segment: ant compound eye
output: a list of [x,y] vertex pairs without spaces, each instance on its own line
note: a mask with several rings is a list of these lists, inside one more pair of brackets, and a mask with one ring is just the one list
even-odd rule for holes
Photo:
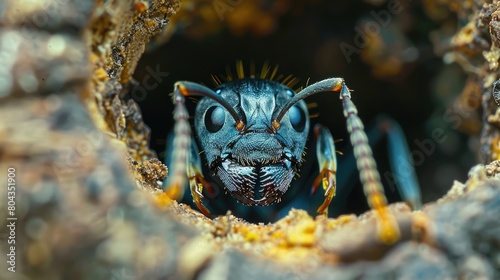
[[220,130],[224,124],[225,122],[225,110],[222,108],[218,106],[211,106],[207,111],[205,115],[205,125],[208,131],[214,133]]
[[292,126],[296,131],[301,132],[304,130],[306,122],[306,118],[305,113],[300,107],[296,106],[292,106],[289,110],[288,115],[289,113],[290,124],[291,122]]

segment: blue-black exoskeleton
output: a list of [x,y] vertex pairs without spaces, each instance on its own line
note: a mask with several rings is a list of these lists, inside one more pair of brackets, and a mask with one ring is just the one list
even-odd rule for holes
[[246,124],[242,130],[235,129],[236,122],[217,101],[206,97],[198,103],[194,119],[195,131],[209,167],[223,183],[229,194],[245,205],[254,206],[264,206],[277,202],[288,189],[292,180],[299,169],[309,130],[309,123],[307,106],[302,99],[290,108],[281,121],[279,130],[275,130],[272,125],[273,113],[282,108],[295,94],[291,89],[277,82],[260,79],[240,79],[222,85],[216,89],[215,93],[223,98],[235,111],[239,118]]
[[[243,67],[238,65],[238,79],[228,78],[228,82],[222,83],[216,78],[218,87],[214,90],[199,84],[185,81],[176,83],[174,87],[173,100],[176,107],[174,113],[175,124],[169,176],[164,184],[165,191],[172,197],[177,199],[182,195],[184,187],[189,184],[194,204],[207,216],[211,216],[211,212],[205,204],[212,205],[211,200],[204,201],[205,196],[209,195],[226,201],[230,201],[224,193],[229,193],[233,200],[255,209],[264,209],[270,204],[279,205],[281,199],[289,193],[292,180],[299,173],[304,160],[304,151],[309,134],[314,135],[316,155],[319,171],[311,185],[313,194],[321,185],[324,192],[322,202],[317,207],[317,214],[326,215],[331,201],[335,194],[337,165],[334,141],[329,130],[317,124],[311,133],[308,109],[303,99],[314,94],[322,92],[335,92],[339,94],[361,180],[368,203],[377,215],[379,223],[377,234],[382,241],[393,242],[399,234],[397,225],[393,216],[388,209],[384,192],[363,125],[357,114],[357,110],[351,100],[350,92],[342,78],[330,78],[310,85],[296,93],[287,85],[291,80],[289,76],[280,82],[273,80],[274,72],[265,66],[259,77],[252,76],[244,78]],[[188,112],[185,105],[185,97],[201,96],[194,113],[194,134],[192,131]],[[401,188],[403,197],[418,208],[419,198],[418,190]],[[205,179],[202,171],[203,161],[206,165],[216,183],[221,185],[225,192],[220,192]],[[271,217],[262,217],[265,222]],[[398,148],[396,154],[405,149]],[[300,193],[293,189],[292,193]]]

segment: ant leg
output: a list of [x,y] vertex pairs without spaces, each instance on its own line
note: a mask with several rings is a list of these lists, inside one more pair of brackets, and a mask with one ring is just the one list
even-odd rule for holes
[[[370,207],[375,211],[377,219],[377,235],[380,241],[384,243],[389,244],[396,242],[400,237],[400,233],[399,228],[394,216],[387,206],[387,200],[384,194],[384,190],[380,181],[380,176],[375,163],[362,122],[357,114],[357,110],[351,99],[350,93],[344,82],[341,83],[340,95],[343,105],[343,111],[346,118],[347,125],[347,129],[350,134],[350,139],[353,146],[354,154],[357,162],[357,166],[360,173],[360,179],[363,185],[365,196],[366,194]],[[336,84],[334,88],[339,87]]]
[[[193,201],[197,207],[205,216],[210,217],[210,211],[204,206],[202,201],[203,197],[203,189],[205,186],[210,195],[215,195],[214,191],[210,184],[205,179],[202,173],[200,153],[198,152],[198,148],[194,139],[190,138],[190,147],[188,156],[186,159],[186,174],[189,182],[190,190]],[[169,166],[174,166],[173,158],[176,153],[173,147],[173,135],[169,135],[167,139],[167,147],[170,147],[169,152],[165,158],[165,163]],[[168,183],[164,184],[168,186]]]
[[215,100],[231,114],[235,120],[237,130],[241,130],[245,127],[245,123],[239,119],[234,109],[223,99],[212,90],[202,85],[185,81],[175,82],[173,96],[173,103],[175,104],[174,115],[174,122],[173,152],[170,157],[173,164],[170,167],[170,176],[165,180],[164,189],[167,195],[173,199],[180,199],[184,192],[184,188],[187,183],[186,178],[189,178],[190,187],[194,202],[205,215],[209,216],[210,212],[202,203],[202,191],[204,184],[212,194],[213,190],[210,186],[204,179],[201,172],[201,165],[195,141],[192,141],[190,124],[188,120],[189,115],[185,105],[185,97],[192,96],[202,96]]
[[376,122],[377,131],[387,135],[389,155],[391,169],[394,173],[387,173],[383,175],[388,179],[393,179],[396,183],[397,188],[403,200],[409,203],[412,209],[421,209],[421,195],[418,181],[415,170],[412,163],[411,153],[408,146],[406,138],[399,124],[395,121],[387,117],[379,117]]
[[328,129],[320,125],[315,125],[314,131],[316,142],[317,157],[320,171],[313,183],[312,190],[311,189],[313,195],[315,193],[320,183],[321,183],[325,193],[325,197],[323,202],[320,206],[317,211],[318,214],[327,216],[329,206],[336,192],[336,178],[337,164],[335,147],[333,137]]
[[315,83],[306,87],[298,93],[291,99],[280,107],[273,115],[272,120],[272,125],[275,130],[280,129],[280,122],[290,108],[299,101],[312,95],[322,92],[340,92],[340,99],[342,100],[344,117],[346,117],[347,128],[350,135],[350,139],[353,146],[354,154],[360,174],[360,178],[365,195],[371,208],[375,211],[377,220],[377,236],[380,241],[384,243],[395,243],[400,237],[399,228],[394,216],[387,206],[387,200],[384,194],[384,190],[380,181],[380,176],[376,167],[371,148],[368,144],[368,140],[362,122],[357,114],[357,110],[351,99],[350,93],[342,78],[330,78]]
[[189,121],[188,122],[189,115],[185,105],[185,99],[178,86],[174,86],[173,101],[175,106],[174,113],[174,134],[172,142],[173,144],[171,148],[172,152],[169,156],[171,165],[169,165],[169,175],[164,183],[163,188],[168,196],[173,199],[178,200],[183,196],[185,187],[187,183],[186,178],[187,167],[186,164],[189,160],[189,154],[188,150],[191,145],[191,131]]
[[190,188],[191,193],[193,198],[193,202],[195,203],[198,208],[205,216],[210,217],[210,212],[203,203],[203,187],[205,186],[210,194],[212,195],[216,194],[210,184],[206,181],[201,171],[201,161],[199,152],[195,141],[191,138],[190,156],[188,157],[187,168],[187,174],[189,182]]
[[[373,122],[369,124],[366,133],[368,138],[369,146],[373,148],[385,138],[387,142],[388,157],[390,166],[390,170],[381,174],[391,187],[395,186],[402,199],[410,205],[412,209],[418,210],[421,206],[421,195],[418,181],[414,167],[412,163],[411,153],[408,146],[406,138],[402,129],[398,123],[389,117],[383,115],[377,117]],[[353,184],[348,184],[349,180],[355,175],[356,160],[352,151],[343,156],[342,164],[340,165],[338,170],[343,176],[339,178],[338,185],[343,187],[339,189],[335,198],[335,204],[341,208],[347,196],[352,189]]]

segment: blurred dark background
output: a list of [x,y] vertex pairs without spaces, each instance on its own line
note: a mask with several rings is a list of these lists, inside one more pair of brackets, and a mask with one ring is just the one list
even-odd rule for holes
[[[183,1],[183,9],[143,57],[135,75],[137,86],[141,87],[153,68],[165,73],[154,87],[149,87],[146,95],[132,96],[140,106],[146,123],[152,129],[151,146],[162,160],[165,152],[165,139],[173,124],[172,119],[173,106],[169,96],[176,80],[187,80],[213,86],[211,74],[224,74],[226,66],[233,68],[238,59],[247,67],[254,60],[257,70],[266,61],[279,66],[278,72],[286,75],[291,74],[300,79],[299,87],[309,79],[311,83],[330,77],[343,77],[354,91],[353,99],[358,108],[360,117],[367,125],[382,113],[398,121],[404,131],[411,151],[422,151],[414,142],[432,138],[432,132],[437,128],[444,130],[446,141],[425,156],[416,167],[424,202],[435,200],[444,194],[451,186],[454,180],[465,181],[470,167],[476,162],[477,138],[455,130],[452,121],[444,115],[464,87],[465,75],[457,65],[442,62],[451,36],[458,26],[456,16],[446,7],[441,7],[426,1],[386,1],[382,0],[360,1],[287,1],[216,0],[212,1]],[[317,102],[319,116],[312,121],[329,126],[334,137],[346,139],[338,144],[338,150],[347,153],[351,148],[338,94],[317,94],[306,101]],[[361,188],[356,186],[348,198],[346,212],[361,212],[366,207]],[[381,172],[390,170],[384,141],[374,149],[375,156]],[[400,199],[394,189],[386,188],[390,201]],[[343,156],[338,156],[339,164],[343,161]]]

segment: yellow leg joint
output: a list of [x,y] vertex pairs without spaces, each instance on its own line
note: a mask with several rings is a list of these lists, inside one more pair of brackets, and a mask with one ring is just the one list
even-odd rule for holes
[[377,224],[377,239],[381,242],[385,244],[392,244],[396,242],[400,239],[400,232],[399,227],[393,214],[387,206],[386,199],[381,193],[375,193],[370,195],[369,199],[370,205],[375,212],[375,216]]

